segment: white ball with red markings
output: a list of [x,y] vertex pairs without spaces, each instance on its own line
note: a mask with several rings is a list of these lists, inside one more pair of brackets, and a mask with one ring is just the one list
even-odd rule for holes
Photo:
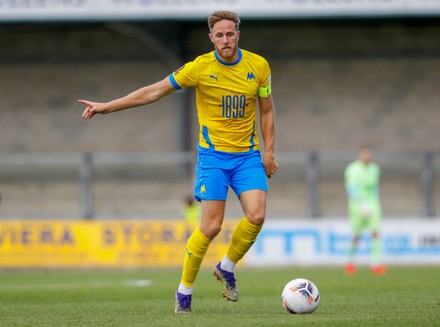
[[320,299],[320,294],[318,289],[314,283],[309,280],[301,278],[297,278],[287,283],[284,288],[282,294],[282,305],[289,313],[296,314],[313,313],[319,305]]

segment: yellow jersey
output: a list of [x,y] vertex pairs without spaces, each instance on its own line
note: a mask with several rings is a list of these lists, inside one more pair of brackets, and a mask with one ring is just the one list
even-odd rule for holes
[[176,89],[194,86],[196,87],[196,103],[200,128],[199,135],[199,147],[226,152],[247,152],[260,149],[256,124],[256,103],[257,97],[268,97],[271,92],[271,72],[268,62],[262,57],[246,50],[238,49],[238,59],[232,63],[223,62],[215,51],[199,56],[193,61],[187,63],[169,76],[171,82]]

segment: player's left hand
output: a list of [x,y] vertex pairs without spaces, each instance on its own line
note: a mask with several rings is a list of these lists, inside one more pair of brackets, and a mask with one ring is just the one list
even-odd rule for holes
[[263,164],[265,168],[266,176],[269,178],[271,178],[277,171],[279,167],[278,163],[275,161],[274,156],[264,156],[263,159]]

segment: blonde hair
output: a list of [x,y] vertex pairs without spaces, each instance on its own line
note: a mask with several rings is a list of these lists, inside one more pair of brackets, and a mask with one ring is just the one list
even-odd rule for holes
[[210,32],[212,32],[212,29],[214,25],[218,22],[222,20],[229,20],[235,23],[235,27],[237,32],[239,31],[240,18],[238,17],[237,13],[229,11],[214,11],[208,18],[208,24]]

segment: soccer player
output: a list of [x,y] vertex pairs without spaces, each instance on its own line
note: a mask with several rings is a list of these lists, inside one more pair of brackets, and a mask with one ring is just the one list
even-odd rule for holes
[[346,167],[344,175],[345,179],[345,186],[348,199],[348,213],[353,235],[348,255],[348,262],[345,267],[346,274],[353,275],[356,271],[356,267],[354,260],[361,232],[366,229],[371,232],[372,240],[372,248],[371,271],[376,274],[385,274],[386,268],[380,264],[380,240],[379,233],[382,213],[379,190],[380,176],[380,169],[378,165],[372,161],[372,151],[370,147],[364,146],[359,151],[357,160],[351,163]]
[[[263,225],[266,210],[267,180],[278,170],[278,165],[274,158],[275,127],[274,122],[275,111],[271,93],[271,71],[268,63],[263,57],[238,47],[240,19],[236,13],[228,11],[215,11],[208,19],[209,32],[208,36],[214,47],[213,51],[199,56],[193,61],[187,63],[161,81],[139,89],[126,96],[107,103],[101,103],[84,100],[78,101],[86,106],[82,117],[87,120],[98,114],[105,114],[125,109],[152,103],[185,87],[195,87],[199,126],[198,157],[194,187],[195,197],[201,204],[202,212],[200,225],[188,239],[180,284],[176,292],[175,313],[191,313],[191,303],[194,283],[203,259],[211,242],[220,232],[223,220],[228,189],[231,187],[239,199],[243,210],[244,216],[235,228],[226,254],[214,269],[214,275],[222,284],[223,297],[231,301],[238,301],[239,293],[235,282],[234,269],[236,264],[247,252],[255,241]],[[257,101],[264,152],[261,155],[256,120]]]
[[180,213],[182,217],[191,227],[195,229],[199,226],[200,222],[201,207],[199,202],[195,201],[194,196],[191,195],[186,197],[181,207]]

